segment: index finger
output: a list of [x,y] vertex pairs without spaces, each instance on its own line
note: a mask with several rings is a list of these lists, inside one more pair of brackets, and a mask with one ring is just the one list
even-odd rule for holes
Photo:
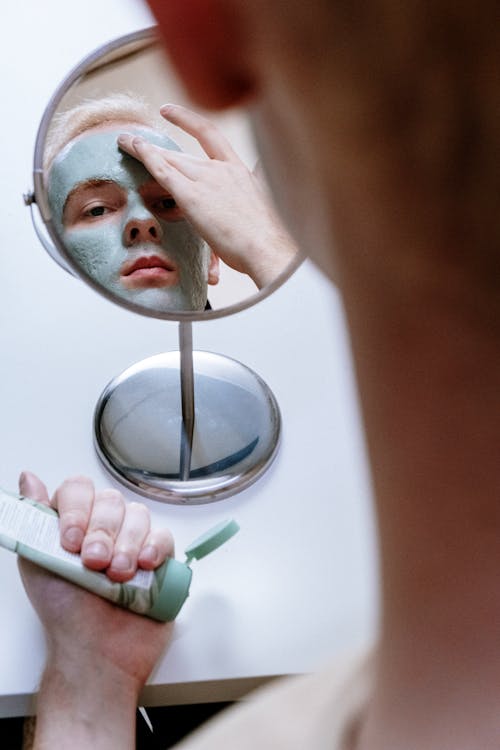
[[87,530],[95,496],[94,485],[88,477],[76,477],[66,480],[56,491],[50,504],[58,511],[60,522],[61,545],[67,550],[73,552],[80,552],[82,543]]
[[228,141],[211,121],[200,115],[180,105],[167,104],[160,107],[160,112],[163,117],[195,138],[210,158],[225,161],[240,161],[239,158]]

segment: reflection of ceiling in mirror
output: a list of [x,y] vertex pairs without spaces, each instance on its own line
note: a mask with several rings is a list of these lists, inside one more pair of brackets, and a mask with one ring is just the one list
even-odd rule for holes
[[[164,54],[157,43],[141,41],[131,43],[121,50],[115,50],[94,63],[86,74],[81,77],[62,98],[55,113],[64,111],[87,99],[101,98],[117,92],[123,92],[137,96],[149,103],[153,111],[158,111],[162,104],[173,102],[192,106],[172,70]],[[253,168],[258,160],[247,118],[240,110],[221,115],[207,115],[220,129],[249,168]],[[219,309],[232,305],[257,293],[255,285],[249,278],[221,263],[221,276],[219,284],[209,287],[209,301],[214,309]],[[167,124],[167,130],[183,150],[200,156],[204,152],[195,140],[173,126]],[[165,128],[165,121],[158,114],[158,122]]]

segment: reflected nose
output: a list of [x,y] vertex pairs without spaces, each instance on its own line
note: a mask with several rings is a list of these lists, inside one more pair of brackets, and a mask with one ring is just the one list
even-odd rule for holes
[[153,216],[141,219],[139,218],[134,218],[128,221],[124,230],[124,244],[128,247],[143,243],[154,243],[159,244],[162,239],[162,230],[160,224]]

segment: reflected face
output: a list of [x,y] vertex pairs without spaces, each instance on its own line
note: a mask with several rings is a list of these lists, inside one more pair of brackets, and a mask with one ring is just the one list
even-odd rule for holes
[[117,136],[123,132],[135,133],[164,148],[179,151],[177,145],[166,136],[136,125],[120,124],[111,128],[101,127],[87,131],[66,146],[55,159],[48,175],[48,197],[55,224],[68,251],[85,273],[95,281],[117,295],[144,307],[164,312],[173,311],[203,310],[206,303],[210,250],[184,219],[172,196],[154,180],[141,163],[120,151],[117,145]]

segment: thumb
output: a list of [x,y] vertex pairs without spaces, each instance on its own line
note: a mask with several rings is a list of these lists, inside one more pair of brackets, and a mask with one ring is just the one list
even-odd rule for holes
[[49,497],[47,489],[43,482],[34,474],[28,471],[21,472],[19,479],[19,489],[21,494],[25,497],[41,503],[45,505],[49,505]]

